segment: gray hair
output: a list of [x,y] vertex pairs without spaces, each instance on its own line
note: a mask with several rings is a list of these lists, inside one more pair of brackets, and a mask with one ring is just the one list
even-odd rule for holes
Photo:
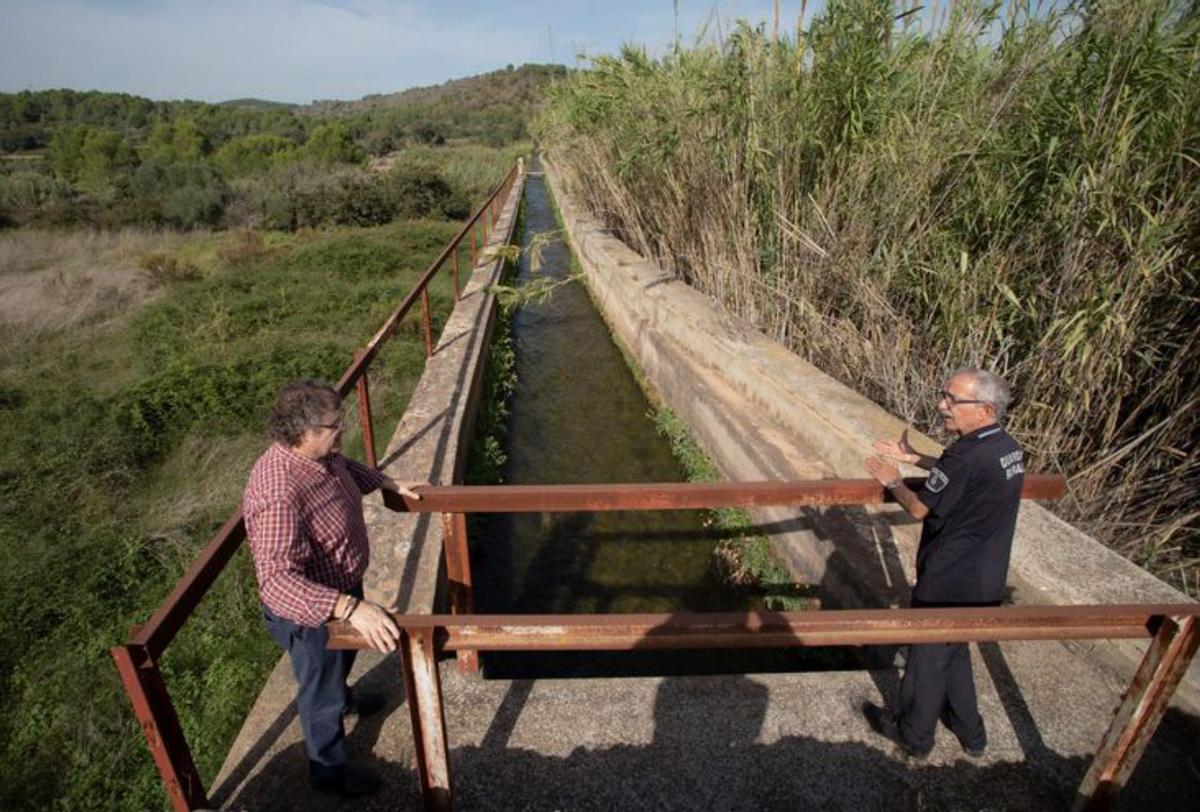
[[267,422],[268,434],[274,440],[293,447],[299,444],[306,430],[318,426],[329,412],[340,410],[341,399],[336,390],[326,384],[311,380],[299,380],[286,385],[281,389]]
[[972,378],[975,398],[992,406],[998,420],[1003,418],[1013,398],[1011,389],[1005,380],[999,375],[990,371],[974,367],[960,367],[950,376],[968,375]]

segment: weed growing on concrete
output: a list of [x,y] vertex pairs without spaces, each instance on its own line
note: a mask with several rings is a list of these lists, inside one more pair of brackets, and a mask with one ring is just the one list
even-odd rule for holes
[[[709,511],[706,521],[726,535],[713,550],[714,564],[724,580],[734,586],[759,596],[767,609],[783,611],[801,611],[812,607],[810,589],[797,583],[791,574],[775,555],[769,537],[753,532],[754,526],[748,513],[742,508],[718,508]],[[655,428],[670,444],[674,456],[680,461],[690,482],[716,482],[724,480],[692,436],[686,424],[668,408],[661,405],[654,410]]]

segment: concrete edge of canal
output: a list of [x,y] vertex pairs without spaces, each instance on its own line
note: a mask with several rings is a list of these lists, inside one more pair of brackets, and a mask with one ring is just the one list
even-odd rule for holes
[[[550,156],[541,160],[571,245],[599,311],[661,399],[685,421],[710,458],[729,479],[865,477],[862,465],[876,436],[898,436],[906,424],[865,397],[843,385],[756,330],[725,313],[716,303],[628,247],[575,204]],[[799,521],[794,510],[777,509],[755,513],[755,523],[771,525],[778,553],[798,576],[819,587],[826,606],[895,606],[907,598],[920,525],[902,521],[893,506],[871,509],[805,509]],[[1035,605],[1189,602],[1188,597],[1035,503],[1024,502],[1021,509],[1009,577],[1014,602]],[[1065,643],[1125,675],[1131,674],[1144,654],[1146,642],[1124,640]],[[1177,690],[1174,703],[1200,714],[1200,663],[1196,661]],[[928,453],[940,453],[941,446],[929,437],[909,430],[914,445]]]

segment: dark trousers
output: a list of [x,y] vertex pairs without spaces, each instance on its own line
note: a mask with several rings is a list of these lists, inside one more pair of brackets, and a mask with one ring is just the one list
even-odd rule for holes
[[940,718],[958,738],[964,749],[981,749],[986,746],[987,738],[983,721],[978,711],[969,646],[965,643],[948,644],[915,644],[910,647],[900,691],[901,712],[899,722],[901,735],[914,750],[926,753],[933,748],[936,725]]
[[273,639],[288,652],[298,686],[297,703],[308,757],[310,778],[321,779],[335,775],[343,769],[348,759],[343,721],[343,715],[349,700],[347,682],[357,651],[327,651],[328,632],[324,626],[314,628],[302,626],[277,616],[263,605],[263,615],[268,630]]
[[[987,742],[985,727],[978,710],[969,645],[965,643],[914,644],[910,646],[900,690],[900,704],[899,725],[901,734],[910,747],[921,752],[932,750],[937,722],[940,718],[967,749],[983,749]],[[932,605],[913,597],[913,608]]]

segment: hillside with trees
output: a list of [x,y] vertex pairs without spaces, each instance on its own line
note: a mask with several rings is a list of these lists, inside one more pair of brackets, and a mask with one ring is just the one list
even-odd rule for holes
[[[57,90],[0,95],[0,149],[10,152],[0,164],[0,227],[51,226],[210,228],[255,227],[290,230],[321,225],[377,225],[415,214],[412,200],[424,201],[431,216],[461,218],[483,190],[467,166],[481,155],[456,156],[456,149],[473,144],[501,151],[507,164],[509,147],[522,141],[542,88],[565,68],[529,65],[386,96],[374,96],[354,102],[321,102],[305,108],[245,98],[215,105],[191,101],[155,101],[125,94]],[[402,153],[415,147],[430,147],[387,162],[386,172],[368,171],[368,158]]]

